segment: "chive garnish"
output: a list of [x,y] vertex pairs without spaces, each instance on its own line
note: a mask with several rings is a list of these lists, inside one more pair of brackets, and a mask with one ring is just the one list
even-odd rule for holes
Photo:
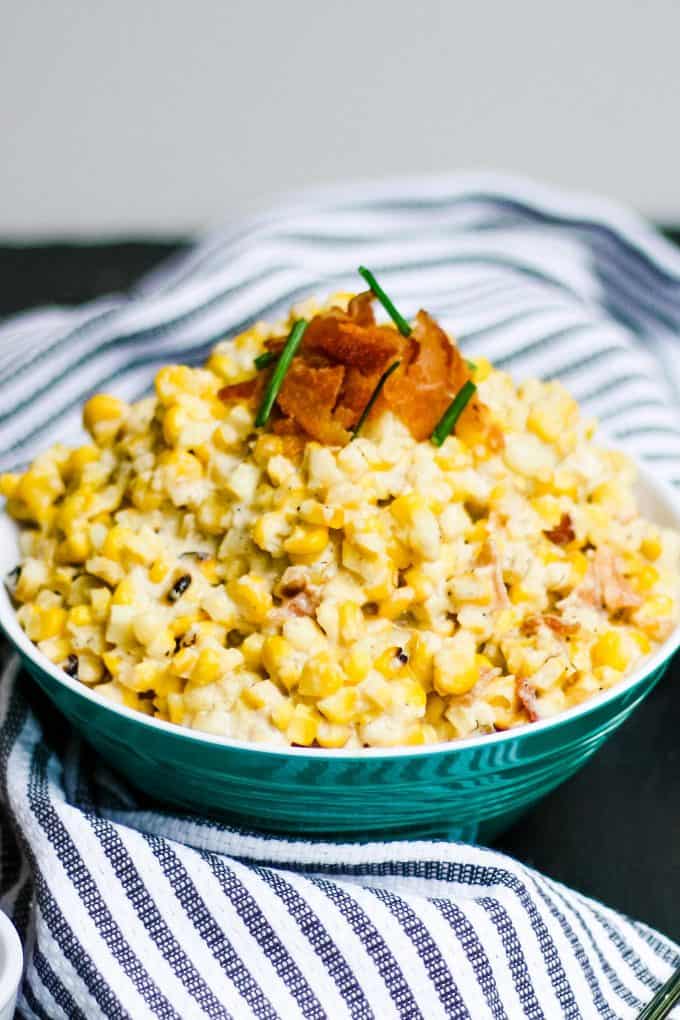
[[271,364],[279,358],[279,354],[273,351],[267,351],[255,358],[254,363],[255,367],[259,370]]
[[400,313],[377,281],[373,273],[364,266],[360,266],[357,271],[364,279],[375,296],[380,302],[402,335],[408,337],[412,332],[411,327],[407,321]]
[[475,384],[469,380],[460,389],[440,420],[433,431],[430,439],[436,446],[441,446],[453,429],[462,413],[476,390]]
[[308,324],[306,320],[302,319],[296,321],[282,350],[275,369],[269,381],[261,404],[258,410],[255,420],[256,427],[261,427],[266,424],[293,358],[296,353]]
[[397,360],[390,365],[380,378],[372,394],[361,415],[359,420],[352,430],[353,434],[352,439],[357,437],[361,429],[365,423],[379,396],[384,385],[389,377],[399,366],[401,362]]

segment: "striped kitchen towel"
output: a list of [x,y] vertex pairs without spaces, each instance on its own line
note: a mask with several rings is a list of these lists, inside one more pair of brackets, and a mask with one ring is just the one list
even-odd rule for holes
[[[22,1017],[307,1018],[632,1018],[680,962],[680,949],[666,938],[491,850],[444,842],[405,842],[341,845],[272,838],[151,805],[123,784],[36,696],[5,647],[0,684],[0,780],[1,814],[0,903],[15,919],[24,940],[27,967],[19,1006]],[[680,256],[634,217],[598,200],[564,196],[517,180],[462,176],[320,191],[207,238],[189,253],[151,275],[130,295],[110,297],[76,310],[48,309],[16,317],[0,327],[0,467],[20,465],[49,442],[77,437],[80,404],[93,390],[105,388],[133,400],[147,390],[156,367],[171,360],[200,361],[215,342],[260,318],[278,316],[297,298],[357,286],[356,265],[371,265],[408,315],[422,304],[441,318],[472,357],[477,351],[520,376],[560,377],[606,428],[669,480],[680,484],[680,415],[676,409],[680,374],[674,344],[680,329]]]

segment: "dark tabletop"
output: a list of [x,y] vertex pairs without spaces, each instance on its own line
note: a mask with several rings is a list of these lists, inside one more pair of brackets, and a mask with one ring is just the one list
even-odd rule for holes
[[[498,847],[577,889],[654,926],[680,942],[680,697],[675,693],[680,680],[679,657],[651,696],[578,774],[545,799],[497,843]],[[148,269],[179,246],[170,242],[123,243],[84,246],[0,247],[0,315],[47,303],[78,303],[101,294],[124,290]]]

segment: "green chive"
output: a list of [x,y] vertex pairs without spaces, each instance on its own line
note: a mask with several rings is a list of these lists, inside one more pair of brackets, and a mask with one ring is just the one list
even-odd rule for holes
[[381,376],[359,420],[352,430],[353,434],[352,438],[356,438],[366,421],[378,398],[388,378],[400,365],[400,361],[394,361]]
[[441,446],[453,429],[462,413],[476,390],[475,384],[468,380],[460,389],[433,431],[430,439],[436,446]]
[[373,273],[364,266],[360,266],[357,271],[364,279],[375,296],[380,302],[402,335],[408,337],[412,332],[411,327],[407,321],[400,313],[377,281]]
[[296,353],[308,324],[305,319],[296,321],[282,350],[275,369],[269,381],[261,404],[258,410],[255,422],[256,427],[261,427],[266,424],[293,358]]
[[268,351],[255,358],[254,365],[259,370],[271,364],[277,360],[279,356],[279,354],[273,351]]

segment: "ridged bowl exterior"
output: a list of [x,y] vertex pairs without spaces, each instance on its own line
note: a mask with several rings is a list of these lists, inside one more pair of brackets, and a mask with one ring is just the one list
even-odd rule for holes
[[395,756],[295,754],[219,743],[180,727],[158,730],[146,724],[145,717],[113,716],[106,703],[83,698],[24,656],[24,663],[50,698],[89,743],[134,786],[163,802],[271,832],[351,840],[376,838],[421,837],[488,841],[513,823],[518,816],[579,769],[655,685],[667,667],[669,659],[613,698],[595,703],[585,712],[556,719],[550,727],[525,727],[471,747],[454,745]]

